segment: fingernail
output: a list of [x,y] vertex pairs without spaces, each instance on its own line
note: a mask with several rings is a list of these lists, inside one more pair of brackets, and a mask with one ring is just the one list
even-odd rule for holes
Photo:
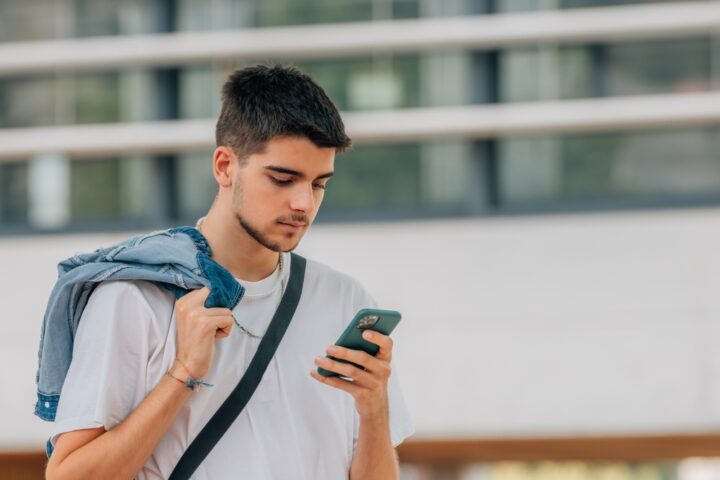
[[316,364],[321,364],[323,362],[324,358],[319,356],[316,356],[314,360]]
[[338,352],[338,349],[334,346],[330,346],[325,350],[330,354],[334,354]]
[[363,332],[363,337],[367,339],[373,338],[372,337],[372,332],[369,330],[367,330]]

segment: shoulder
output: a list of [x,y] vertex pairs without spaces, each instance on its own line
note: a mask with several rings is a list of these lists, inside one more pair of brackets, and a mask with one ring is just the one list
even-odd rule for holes
[[306,274],[306,281],[318,283],[327,283],[335,285],[341,288],[356,289],[364,289],[360,281],[354,277],[348,274],[335,269],[325,264],[315,260],[307,259]]
[[[83,313],[83,320],[95,317],[103,318],[103,322],[116,319],[119,324],[128,324],[138,326],[138,322],[145,322],[161,328],[161,324],[169,323],[174,307],[174,297],[171,292],[152,282],[142,281],[116,280],[103,282],[95,288],[90,297]],[[124,322],[128,318],[132,318],[134,322]]]
[[348,274],[335,269],[323,263],[313,260],[308,259],[307,262],[305,284],[326,297],[331,295],[337,298],[344,298],[354,304],[372,302],[372,297],[363,284],[356,278]]
[[100,302],[121,303],[130,302],[135,303],[144,308],[153,309],[156,305],[172,301],[173,297],[171,292],[152,282],[147,281],[129,280],[111,280],[100,283],[94,290],[90,297],[89,302]]

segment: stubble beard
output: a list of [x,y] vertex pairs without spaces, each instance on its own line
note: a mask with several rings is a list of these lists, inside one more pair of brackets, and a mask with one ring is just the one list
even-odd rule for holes
[[[241,188],[239,185],[233,193],[233,213],[240,226],[249,236],[269,250],[276,252],[290,252],[294,250],[299,243],[300,239],[289,249],[284,249],[277,243],[272,242],[271,240],[258,229],[254,227],[245,219],[241,213],[241,209],[242,201],[241,202],[242,192]],[[288,238],[292,237],[289,233]]]
[[240,213],[236,211],[235,216],[240,226],[244,229],[246,233],[259,243],[270,250],[275,252],[292,251],[297,245],[297,244],[288,250],[283,250],[280,245],[271,241],[257,229],[252,226],[244,219]]

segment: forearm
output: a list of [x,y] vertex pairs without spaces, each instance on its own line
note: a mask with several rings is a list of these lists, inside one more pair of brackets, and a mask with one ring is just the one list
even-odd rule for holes
[[178,414],[192,392],[181,383],[165,375],[158,384],[128,417],[111,430],[106,432],[63,458],[57,458],[53,455],[48,465],[47,478],[62,479],[91,478],[124,479],[132,479],[143,466],[162,437]]
[[351,467],[350,476],[351,480],[396,480],[399,476],[399,470],[397,458],[393,447],[387,417],[379,420],[361,420],[358,442]]

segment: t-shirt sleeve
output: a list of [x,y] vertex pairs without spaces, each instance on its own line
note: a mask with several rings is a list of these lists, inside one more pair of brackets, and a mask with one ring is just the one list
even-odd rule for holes
[[80,319],[74,342],[72,361],[63,386],[51,438],[53,444],[60,433],[81,429],[102,427],[109,430],[125,419],[142,400],[146,393],[147,365],[153,339],[151,324],[153,313],[136,283],[125,281],[111,281],[100,284],[91,295]]
[[[389,415],[390,421],[390,429],[392,445],[396,447],[415,432],[413,424],[404,399],[396,366],[394,360],[391,365],[392,372],[388,382]],[[360,287],[356,295],[355,302],[355,311],[364,308],[379,308],[377,303],[374,299],[364,288]],[[354,422],[353,454],[357,446],[359,431],[359,416],[356,410]]]

